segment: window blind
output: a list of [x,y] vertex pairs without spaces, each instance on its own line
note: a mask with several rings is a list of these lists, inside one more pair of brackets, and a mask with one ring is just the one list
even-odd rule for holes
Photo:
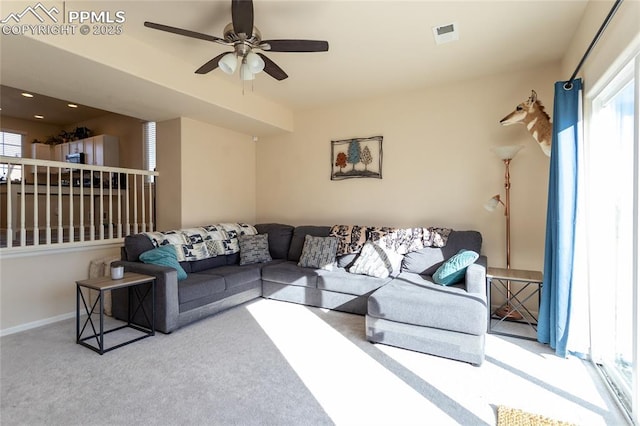
[[[156,168],[156,122],[147,122],[143,124],[144,157],[144,166],[146,170],[154,171]],[[151,181],[154,178],[150,177]]]

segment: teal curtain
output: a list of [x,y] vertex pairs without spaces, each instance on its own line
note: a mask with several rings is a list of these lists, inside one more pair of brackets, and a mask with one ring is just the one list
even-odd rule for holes
[[578,79],[569,82],[555,82],[552,142],[550,164],[544,263],[544,277],[539,312],[537,336],[539,342],[549,344],[559,356],[566,357],[568,353],[567,345],[571,331],[572,279],[576,225],[578,166],[578,153],[582,135],[582,110],[581,106],[582,80]]

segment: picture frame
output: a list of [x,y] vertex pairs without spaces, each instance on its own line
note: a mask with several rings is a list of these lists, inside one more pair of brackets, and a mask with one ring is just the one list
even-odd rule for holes
[[341,180],[353,178],[371,178],[382,179],[382,161],[383,155],[382,146],[383,136],[374,136],[372,137],[348,139],[331,141],[331,180]]

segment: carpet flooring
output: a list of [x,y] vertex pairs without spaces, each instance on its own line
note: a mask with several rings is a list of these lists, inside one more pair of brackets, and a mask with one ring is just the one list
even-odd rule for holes
[[574,358],[559,359],[547,347],[532,341],[488,334],[486,360],[481,367],[368,342],[364,336],[364,317],[276,301],[260,299],[180,329],[169,335],[159,334],[101,355],[75,343],[75,320],[68,320],[0,338],[0,422],[3,426],[14,425],[318,425],[386,425],[431,424],[496,425],[498,406],[508,406],[542,416],[582,425],[624,425],[626,421],[591,365]]

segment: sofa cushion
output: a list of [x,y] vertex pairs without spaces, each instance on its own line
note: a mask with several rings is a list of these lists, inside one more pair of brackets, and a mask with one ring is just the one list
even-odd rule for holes
[[288,260],[297,262],[300,258],[306,235],[322,237],[328,236],[331,228],[328,226],[299,226],[294,229],[288,254]]
[[143,253],[153,249],[154,247],[153,243],[148,237],[143,234],[133,234],[125,237],[124,241],[124,245],[126,257],[125,260],[135,262],[139,261],[139,256]]
[[273,264],[268,264],[262,267],[262,280],[281,284],[285,284],[306,287],[317,288],[318,276],[330,272],[324,270],[309,268],[303,268],[298,266],[296,262],[289,261]]
[[141,261],[147,264],[152,264],[161,266],[165,266],[176,269],[178,282],[187,279],[187,274],[178,261],[175,247],[172,245],[165,245],[142,253],[139,257]]
[[236,265],[230,266],[224,266],[206,271],[201,272],[201,274],[206,275],[219,276],[223,277],[226,285],[226,290],[241,286],[245,284],[261,280],[261,264],[249,264],[251,265],[237,266]]
[[209,274],[196,273],[192,273],[183,281],[178,285],[178,295],[179,303],[183,304],[191,301],[210,296],[214,294],[224,292],[226,288],[225,283],[225,279],[221,276]]
[[239,236],[238,238],[240,249],[240,265],[244,265],[268,262],[272,260],[271,256],[269,252],[268,238],[268,234],[259,234],[257,235],[247,235]]
[[199,272],[204,271],[226,265],[226,256],[216,256],[205,259],[189,262],[190,267],[192,272]]
[[287,259],[288,254],[291,241],[293,235],[294,227],[289,225],[274,223],[269,223],[265,224],[260,224],[254,225],[259,234],[268,234],[269,253],[273,259]]
[[305,267],[318,268],[328,270],[333,270],[336,265],[336,253],[338,245],[338,239],[334,237],[315,237],[307,234],[305,241],[298,265],[298,266]]
[[404,272],[388,284],[375,291],[368,299],[368,315],[374,317],[402,323],[454,331],[476,335],[481,335],[486,332],[487,324],[487,312],[486,303],[481,294],[468,293],[462,286],[443,286],[433,283],[430,277]]
[[318,270],[317,279],[317,287],[318,289],[360,296],[371,292],[390,282],[393,278],[377,278],[365,275],[353,274],[343,269],[339,268],[332,271],[328,271]]
[[481,253],[482,237],[478,231],[451,231],[446,245],[440,248],[436,247],[427,247],[413,252],[407,253],[404,257],[402,265],[402,270],[408,272],[427,275],[432,275],[445,260],[450,258],[463,249],[473,250],[477,253]]
[[450,285],[459,282],[463,280],[468,266],[475,262],[480,255],[474,251],[462,249],[455,255],[443,263],[435,272],[432,277],[434,282],[441,285]]

